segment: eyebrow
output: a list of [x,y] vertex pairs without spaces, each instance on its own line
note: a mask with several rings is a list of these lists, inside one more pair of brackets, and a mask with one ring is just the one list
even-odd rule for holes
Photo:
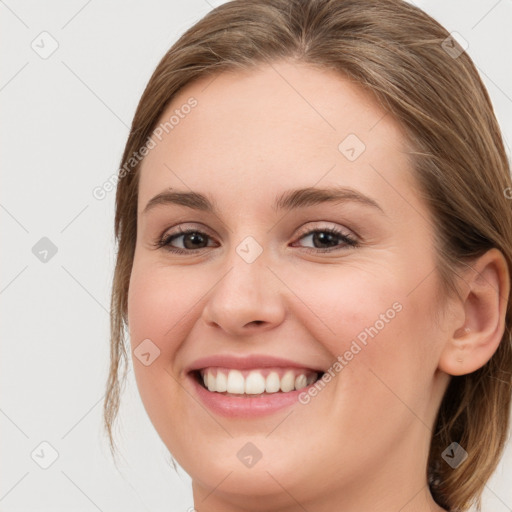
[[[340,186],[335,186],[327,188],[319,188],[311,187],[289,190],[276,197],[275,201],[272,207],[273,211],[298,209],[325,203],[332,203],[355,202],[378,210],[384,214],[384,211],[376,201],[352,188]],[[186,192],[169,189],[158,194],[151,199],[147,204],[142,213],[145,214],[158,205],[169,205],[174,204],[218,215],[219,213],[215,203],[206,196],[197,192]]]

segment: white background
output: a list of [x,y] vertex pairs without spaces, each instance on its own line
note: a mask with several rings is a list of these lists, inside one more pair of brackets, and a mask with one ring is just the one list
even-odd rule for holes
[[[112,463],[101,427],[101,418],[109,351],[108,307],[114,259],[113,222],[115,191],[101,201],[94,198],[91,190],[105,182],[117,169],[131,120],[141,93],[157,63],[178,36],[220,2],[152,0],[148,1],[94,0],[0,0],[1,66],[0,78],[2,181],[0,192],[0,218],[2,225],[0,300],[2,311],[2,336],[0,421],[1,435],[0,512],[38,511],[160,511],[183,512],[193,506],[189,477],[181,469],[177,475],[169,463],[170,457],[148,419],[135,388],[133,373],[123,397],[119,440],[123,459],[119,473]],[[509,148],[512,137],[512,0],[440,0],[416,2],[450,31],[458,31],[469,43],[468,53],[473,58],[490,93]],[[507,452],[485,492],[484,512],[512,511],[512,450],[510,440]],[[45,30],[58,42],[58,49],[45,60],[30,47]],[[42,237],[50,238],[58,252],[44,264],[31,251]],[[51,449],[38,446],[45,440],[58,452],[58,459],[47,469],[43,469],[30,457],[35,448],[41,463],[51,455]]]

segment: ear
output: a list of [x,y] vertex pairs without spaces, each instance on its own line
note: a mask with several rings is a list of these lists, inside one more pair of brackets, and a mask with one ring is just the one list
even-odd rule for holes
[[498,348],[505,329],[505,319],[510,288],[510,278],[508,266],[502,253],[494,247],[473,262],[464,273],[464,282],[468,285],[462,295],[463,300],[464,320],[463,324],[455,325],[449,335],[439,361],[439,369],[448,374],[456,376],[472,373],[486,364]]

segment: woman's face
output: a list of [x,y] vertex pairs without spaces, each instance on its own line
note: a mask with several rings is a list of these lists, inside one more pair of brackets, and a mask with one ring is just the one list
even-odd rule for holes
[[[282,62],[245,72],[224,73],[190,84],[177,95],[160,120],[167,125],[157,131],[141,169],[138,204],[138,231],[129,291],[128,318],[135,376],[146,411],[167,448],[192,478],[196,505],[207,510],[230,500],[240,506],[310,506],[336,499],[338,509],[359,505],[359,510],[405,510],[428,501],[425,470],[434,418],[449,377],[436,368],[448,331],[433,318],[439,305],[431,215],[415,189],[405,142],[398,124],[365,93],[335,72]],[[315,372],[326,372],[326,376],[314,385]],[[211,392],[198,382],[204,372]]]

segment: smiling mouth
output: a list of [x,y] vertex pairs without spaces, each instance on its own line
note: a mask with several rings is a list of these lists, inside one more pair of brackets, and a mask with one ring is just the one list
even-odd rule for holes
[[192,377],[204,388],[210,392],[225,396],[244,397],[257,397],[275,394],[283,394],[301,390],[312,385],[322,377],[324,372],[312,370],[293,368],[267,368],[248,370],[242,370],[226,368],[212,367],[191,371]]

